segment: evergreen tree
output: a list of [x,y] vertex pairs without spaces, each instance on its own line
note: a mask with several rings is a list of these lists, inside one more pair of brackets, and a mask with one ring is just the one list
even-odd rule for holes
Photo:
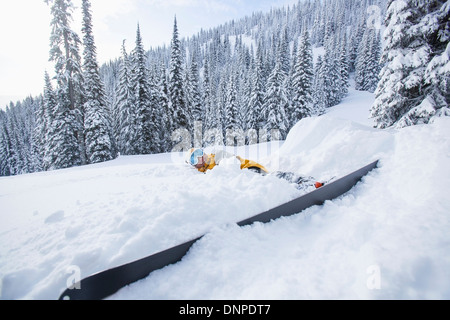
[[169,92],[170,100],[174,113],[173,118],[174,130],[182,128],[189,129],[190,126],[188,109],[186,105],[186,100],[184,95],[183,82],[183,68],[182,61],[181,44],[179,38],[176,17],[174,23],[173,35],[171,43],[170,77],[169,80]]
[[[450,102],[450,79],[449,75],[450,65],[450,3],[447,1],[429,1],[427,10],[428,14],[423,17],[420,22],[419,27],[422,31],[423,35],[432,48],[429,61],[426,68],[424,76],[424,88],[425,99],[430,100],[433,107],[436,111],[435,116],[450,116],[450,112],[449,108]],[[435,21],[436,23],[429,25],[429,21]]]
[[208,130],[216,127],[216,117],[214,109],[214,104],[212,91],[211,84],[210,65],[209,61],[205,61],[204,65],[203,76],[203,89],[204,87],[203,96],[203,103],[205,110],[204,130]]
[[[35,159],[35,171],[42,171],[43,169],[46,141],[45,137],[47,132],[47,122],[45,118],[45,106],[42,95],[39,100],[39,105],[35,115],[35,126],[31,128],[33,133],[33,145],[34,149],[33,151]],[[45,78],[49,78],[47,72],[45,72]]]
[[195,50],[192,55],[191,59],[191,63],[187,75],[187,94],[188,108],[192,116],[192,124],[196,121],[202,121],[204,112],[202,107],[202,103],[200,81],[200,76],[198,67],[197,56],[197,51]]
[[84,76],[84,87],[85,97],[84,110],[85,114],[84,121],[84,125],[86,144],[86,153],[90,163],[95,163],[107,161],[113,159],[111,129],[111,124],[109,116],[109,111],[107,107],[103,83],[101,82],[96,54],[96,48],[92,31],[92,24],[91,5],[89,0],[82,0],[83,22],[83,26],[82,31],[84,35],[84,62],[83,66]]
[[358,51],[359,47],[362,42],[362,39],[366,30],[366,25],[365,20],[361,20],[358,24],[358,26],[352,30],[352,36],[350,45],[349,60],[349,69],[350,71],[354,71],[356,67],[356,62],[358,55]]
[[314,106],[313,115],[319,115],[324,113],[327,106],[326,97],[325,76],[324,72],[325,72],[324,64],[322,56],[318,56],[317,62],[315,67],[314,80],[314,89],[313,96]]
[[41,146],[40,144],[40,140],[35,130],[37,127],[37,121],[36,117],[40,110],[41,98],[39,97],[35,98],[30,96],[24,100],[23,111],[22,109],[23,116],[23,120],[22,124],[23,128],[25,145],[22,151],[24,155],[25,162],[25,172],[30,173],[38,171],[41,171],[41,163],[42,163],[40,150]]
[[50,61],[55,62],[55,69],[57,85],[56,94],[57,107],[55,111],[55,117],[52,126],[53,133],[52,148],[56,156],[51,166],[52,169],[67,168],[85,163],[85,153],[83,131],[83,108],[82,75],[79,51],[80,40],[77,34],[71,30],[69,24],[72,19],[73,6],[70,0],[46,0],[47,3],[52,3],[51,10],[53,17],[51,23],[52,29],[51,38]]
[[158,81],[157,86],[158,101],[157,105],[161,112],[161,118],[160,135],[162,152],[169,152],[171,148],[171,135],[173,131],[173,110],[171,104],[169,103],[167,78],[165,66],[162,62],[159,68],[160,68]]
[[337,36],[333,34],[330,39],[325,48],[324,63],[324,71],[323,73],[326,90],[326,106],[331,107],[338,104],[342,100],[343,84],[341,74],[339,59],[339,52],[337,52],[338,47],[336,46]]
[[371,110],[372,117],[376,120],[376,127],[385,128],[396,124],[400,127],[422,123],[427,123],[436,115],[447,115],[449,96],[448,91],[448,59],[449,25],[448,20],[450,11],[448,2],[436,0],[426,1],[406,0],[408,1],[389,0],[386,18],[385,45],[382,57],[383,68],[380,74],[380,81],[375,93],[376,98]]
[[224,70],[220,73],[215,102],[216,105],[215,108],[217,128],[218,131],[221,131],[223,140],[221,144],[224,144],[224,139],[226,136],[226,123],[227,125],[226,116],[226,99],[228,90],[227,88],[230,77],[229,73]]
[[264,112],[266,119],[265,128],[269,134],[271,130],[279,130],[282,140],[286,137],[288,126],[288,121],[285,110],[289,108],[288,92],[285,84],[287,80],[287,74],[283,71],[282,54],[283,50],[279,50],[275,66],[268,79],[267,86],[267,90],[263,107]]
[[43,170],[49,170],[53,165],[57,156],[52,148],[53,147],[52,142],[55,139],[56,129],[55,115],[57,110],[57,103],[55,93],[52,86],[50,78],[47,72],[45,74],[45,83],[42,106],[43,109],[40,115],[42,117],[40,122],[42,127],[41,132],[43,132],[43,160],[42,166]]
[[9,176],[13,174],[9,163],[10,154],[10,150],[11,146],[6,126],[7,118],[6,112],[0,109],[0,176]]
[[152,105],[153,98],[154,99],[149,80],[149,72],[147,68],[147,57],[143,47],[139,25],[138,25],[136,37],[136,47],[133,53],[133,65],[134,69],[132,81],[134,92],[134,99],[136,111],[136,150],[138,154],[150,154],[155,152],[160,149],[159,133],[155,110],[156,106]]
[[279,60],[280,58],[283,71],[286,75],[289,75],[290,71],[290,52],[288,34],[288,30],[287,26],[285,26],[283,31],[283,35],[281,39],[280,40],[278,52],[278,58]]
[[301,119],[312,115],[312,83],[314,74],[313,69],[313,62],[312,49],[309,40],[309,36],[307,31],[305,31],[302,36],[299,46],[298,54],[294,68],[292,79],[292,89],[293,94],[291,100],[292,105],[290,117],[290,126],[292,126]]
[[254,69],[250,79],[251,83],[251,87],[250,96],[248,101],[247,114],[247,118],[246,120],[248,129],[253,129],[258,130],[262,127],[263,123],[263,117],[262,115],[264,99],[263,76],[263,65],[262,48],[262,44],[260,43],[257,48],[255,63]]
[[7,159],[9,170],[11,175],[15,175],[20,174],[20,169],[22,165],[22,161],[20,157],[20,153],[19,151],[21,147],[21,142],[18,138],[17,122],[17,118],[15,114],[15,106],[11,101],[9,108],[7,106],[6,112],[7,116],[5,125],[7,134],[8,144],[8,150]]
[[[341,96],[344,97],[346,96],[348,92],[349,82],[349,75],[350,65],[348,49],[348,43],[346,33],[344,29],[341,34],[340,50],[339,57],[339,63],[341,83],[342,87]],[[378,55],[378,60],[376,61],[379,61],[379,57]]]
[[237,130],[241,128],[239,116],[237,97],[237,86],[236,88],[237,77],[235,72],[230,72],[230,77],[228,83],[225,101],[225,129],[233,130]]
[[120,66],[117,98],[116,106],[117,140],[119,152],[124,155],[131,155],[136,154],[136,114],[134,102],[135,101],[134,92],[131,79],[132,73],[132,68],[130,58],[126,51],[124,40],[122,47],[122,58],[120,62]]
[[378,76],[380,69],[379,64],[381,44],[379,36],[375,29],[371,28],[367,28],[363,36],[359,47],[355,65],[355,89],[365,91],[374,92],[379,80]]

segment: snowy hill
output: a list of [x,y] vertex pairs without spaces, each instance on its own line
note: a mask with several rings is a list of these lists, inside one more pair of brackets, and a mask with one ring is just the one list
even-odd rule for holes
[[379,167],[347,194],[322,206],[313,207],[297,215],[267,223],[240,228],[233,223],[285,202],[299,195],[300,191],[284,180],[239,170],[231,160],[203,175],[185,165],[181,154],[121,157],[106,163],[63,170],[0,178],[0,253],[1,299],[56,299],[71,278],[81,272],[81,277],[143,257],[208,232],[190,251],[181,262],[153,273],[149,277],[118,292],[113,299],[450,299],[450,201],[447,194],[450,177],[450,119],[443,118],[430,125],[415,126],[399,130],[378,130],[371,127],[367,117],[373,94],[351,91],[348,97],[325,116],[303,119],[290,132],[286,141],[238,148],[236,152],[246,157],[258,160],[272,170],[284,170],[313,176],[318,180],[346,174],[376,159],[381,159]]

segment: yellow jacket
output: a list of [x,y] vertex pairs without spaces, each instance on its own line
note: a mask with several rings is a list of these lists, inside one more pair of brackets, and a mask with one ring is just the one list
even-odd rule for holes
[[[203,172],[205,172],[212,169],[224,158],[224,154],[218,154],[218,157],[216,157],[216,154],[207,154],[206,159],[203,166],[199,168],[198,167],[198,171]],[[252,160],[244,159],[239,156],[235,156],[241,163],[240,169],[251,169],[259,171],[257,172],[262,172],[269,173],[267,169],[265,167],[258,163]],[[232,156],[234,155],[228,154],[226,154]]]

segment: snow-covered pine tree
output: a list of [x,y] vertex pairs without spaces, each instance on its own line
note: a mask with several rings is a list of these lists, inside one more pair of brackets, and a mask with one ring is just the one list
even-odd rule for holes
[[346,31],[344,27],[340,34],[340,45],[339,60],[339,64],[341,79],[342,90],[341,93],[342,98],[346,96],[348,92],[349,82],[349,71],[350,67],[348,47],[348,41]]
[[216,145],[223,145],[223,140],[222,121],[221,112],[219,112],[215,94],[217,91],[213,84],[214,79],[211,77],[215,77],[211,72],[211,64],[209,59],[205,59],[204,63],[203,76],[203,102],[205,113],[203,125],[204,134],[203,135],[203,145],[205,146]]
[[263,64],[262,47],[262,43],[260,42],[257,47],[256,56],[254,60],[254,68],[251,74],[251,87],[250,96],[248,100],[247,111],[247,116],[246,121],[247,125],[247,129],[253,129],[259,131],[262,127],[264,118],[262,114],[263,110],[264,97],[263,76]]
[[6,112],[0,109],[0,176],[10,176],[12,173],[10,167],[9,160],[8,162],[9,157],[10,143],[8,134],[6,126],[7,117]]
[[[366,66],[369,54],[370,54],[369,47],[369,41],[368,41],[370,29],[366,28],[358,47],[355,62],[355,89],[363,91],[363,90],[367,90],[365,83],[367,70]],[[369,72],[371,71],[369,68]]]
[[191,62],[187,72],[187,84],[186,89],[188,105],[192,119],[190,120],[193,125],[195,121],[202,121],[204,112],[203,109],[201,96],[200,77],[198,66],[198,53],[195,49],[191,56]]
[[159,67],[159,76],[155,75],[157,83],[157,89],[158,101],[157,105],[160,110],[161,114],[160,135],[161,144],[162,152],[169,152],[171,148],[171,136],[173,129],[173,110],[171,105],[169,102],[169,97],[166,70],[165,66],[162,60]]
[[250,68],[252,63],[252,58],[250,54],[249,48],[244,44],[242,40],[242,35],[238,38],[240,43],[238,51],[234,54],[237,54],[237,61],[235,66],[236,74],[236,90],[237,94],[236,99],[238,106],[238,111],[240,122],[240,127],[243,131],[249,129],[246,121],[248,112],[247,105],[248,107],[250,93],[251,89],[250,72]]
[[149,71],[147,68],[147,57],[143,45],[139,26],[138,24],[136,36],[136,45],[132,57],[133,69],[134,71],[131,80],[134,92],[134,99],[136,111],[136,150],[138,154],[151,154],[156,152],[156,150],[160,150],[160,146],[158,124],[156,118],[155,110],[156,106],[152,105],[153,95],[151,91],[151,86],[149,80]]
[[172,36],[171,47],[170,69],[169,88],[169,94],[172,107],[174,111],[173,120],[174,128],[175,130],[184,128],[189,130],[190,125],[189,118],[189,114],[184,94],[183,81],[183,62],[181,48],[181,44],[179,38],[176,16],[174,20],[173,38]]
[[[430,60],[425,71],[424,78],[424,92],[427,100],[430,100],[436,112],[435,116],[450,116],[450,112],[449,108],[450,102],[450,14],[450,1],[432,1],[428,2],[427,15],[420,20],[419,28],[429,44],[432,48],[430,56]],[[431,23],[433,21],[436,23]]]
[[381,58],[381,39],[380,32],[374,28],[370,45],[370,50],[371,54],[369,58],[368,65],[372,66],[373,69],[372,72],[367,80],[367,90],[372,93],[376,90],[379,80],[379,74],[381,70],[381,66],[380,62]]
[[302,36],[300,41],[295,65],[293,66],[292,85],[291,109],[293,114],[290,114],[290,126],[292,126],[301,119],[312,115],[312,83],[314,74],[313,67],[313,63],[312,48],[309,39],[309,35],[307,31],[305,31]]
[[8,124],[8,128],[12,142],[12,146],[14,158],[12,162],[14,164],[13,168],[16,175],[25,173],[24,169],[25,165],[25,158],[22,156],[24,155],[22,151],[25,143],[23,133],[21,129],[20,116],[19,112],[22,107],[22,103],[19,101],[14,105],[13,103],[9,111],[10,114]]
[[323,46],[323,42],[325,37],[325,16],[323,8],[320,0],[314,0],[314,21],[312,31],[312,37],[313,43],[315,43],[317,47]]
[[211,89],[210,66],[209,61],[204,61],[203,78],[203,95],[202,99],[205,112],[204,122],[203,126],[206,131],[215,127],[215,115],[213,107],[213,102]]
[[33,132],[32,128],[35,127],[35,116],[38,109],[38,100],[28,96],[25,100],[16,102],[16,104],[10,103],[10,107],[6,109],[6,130],[7,161],[10,173],[14,175],[34,172],[36,169],[36,164],[35,149],[33,145]]
[[151,146],[150,152],[153,154],[157,153],[161,153],[164,147],[163,137],[164,137],[162,132],[164,129],[163,119],[163,115],[165,108],[162,98],[163,93],[161,92],[160,79],[161,76],[160,71],[160,66],[155,63],[154,62],[149,71],[149,86],[150,92],[151,120],[150,122],[151,134],[153,142]]
[[366,29],[366,24],[364,19],[361,19],[356,27],[351,30],[351,38],[349,54],[349,71],[355,71],[356,66],[356,62],[358,55],[358,50],[360,45],[362,41],[363,36]]
[[226,92],[225,101],[225,129],[230,130],[236,130],[241,129],[241,125],[240,120],[237,99],[237,72],[231,70],[229,77],[228,84]]
[[136,146],[136,117],[134,89],[133,88],[131,79],[132,75],[132,68],[130,58],[126,51],[125,44],[125,40],[122,45],[122,58],[120,61],[120,66],[118,86],[116,90],[117,92],[117,97],[115,109],[117,128],[117,143],[119,152],[124,155],[133,155],[137,153]]
[[54,140],[55,128],[56,124],[54,124],[57,107],[57,103],[55,93],[52,86],[50,78],[47,72],[45,72],[45,85],[44,89],[42,106],[43,110],[41,114],[42,118],[40,122],[42,127],[43,135],[43,157],[42,170],[49,170],[52,166],[56,159],[55,150],[52,149],[52,141]]
[[380,56],[381,45],[378,31],[373,28],[367,28],[365,31],[358,48],[357,56],[355,66],[355,90],[374,92],[379,80],[380,64],[379,60]]
[[[448,78],[449,6],[448,1],[433,0],[429,1],[405,0],[389,0],[385,22],[386,28],[384,35],[385,45],[382,57],[383,68],[380,74],[380,81],[375,93],[376,97],[370,113],[375,120],[377,128],[385,128],[395,124],[400,127],[429,122],[434,115],[448,115]],[[435,70],[437,60],[443,63]]]
[[83,24],[82,30],[83,34],[84,53],[83,74],[85,98],[84,107],[84,122],[86,153],[89,163],[97,163],[110,160],[114,157],[112,147],[111,124],[110,116],[106,101],[103,83],[100,78],[99,67],[97,61],[96,49],[92,29],[92,22],[91,5],[89,0],[82,0]]
[[[263,112],[266,118],[265,128],[269,136],[267,137],[269,138],[271,130],[279,130],[281,141],[286,137],[288,128],[288,121],[285,110],[289,108],[288,92],[286,87],[287,75],[284,71],[283,66],[283,60],[282,58],[283,50],[278,50],[275,66],[270,75],[267,82],[267,89],[265,98],[265,102],[263,106]],[[282,48],[282,46],[278,47]]]
[[[409,54],[410,58],[414,58],[407,42],[411,42],[408,35],[410,34],[409,30],[413,24],[413,9],[408,1],[389,0],[386,21],[385,19],[386,29],[384,34],[385,40],[385,47],[382,58],[383,68],[380,75],[380,81],[375,93],[376,98],[371,110],[371,114],[375,119],[377,128],[383,128],[391,126],[397,121],[409,110],[412,103],[409,91],[415,86],[411,80],[406,87],[406,76],[415,74],[416,80],[413,82],[419,82],[417,75],[412,72],[414,68],[411,64],[411,59],[405,59],[405,56]],[[423,56],[417,52],[418,54],[415,60],[419,59]],[[418,89],[412,90],[418,93]]]
[[23,150],[26,161],[26,173],[30,173],[34,172],[41,171],[41,149],[40,140],[36,133],[34,129],[37,127],[36,116],[40,109],[41,101],[41,97],[36,97],[28,96],[24,101],[24,118],[23,123],[25,135],[25,147]]
[[[218,119],[216,109],[214,90],[211,75],[210,63],[209,60],[205,60],[204,64],[203,75],[203,89],[204,87],[203,96],[203,104],[205,111],[204,121],[203,124],[203,128],[205,132],[209,130],[215,130],[218,126]],[[205,139],[204,144],[208,145],[212,143],[212,141],[206,141]],[[222,129],[220,126],[220,133]]]
[[327,107],[331,107],[338,104],[342,100],[343,84],[341,77],[341,74],[339,58],[339,53],[337,43],[337,34],[332,34],[328,39],[325,44],[325,52],[323,64],[324,69],[323,72],[324,80],[326,91],[325,90],[326,97],[325,99]]
[[298,59],[298,51],[299,43],[297,37],[296,37],[293,42],[293,44],[291,66],[288,76],[287,80],[288,98],[291,103],[290,102],[289,108],[286,112],[289,122],[289,127],[290,129],[293,125],[292,120],[292,115],[294,112],[294,108],[295,108],[292,100],[296,90],[293,85],[295,72],[295,66],[297,65]]
[[278,58],[281,59],[281,63],[283,71],[286,75],[289,75],[291,66],[290,65],[291,56],[290,55],[290,50],[288,32],[288,28],[286,24],[283,29],[282,36],[280,40],[279,47]]
[[12,101],[6,109],[5,129],[7,148],[7,159],[8,169],[11,175],[15,175],[20,174],[20,169],[22,164],[19,151],[21,142],[17,138],[17,122],[14,109],[15,107]]
[[313,111],[313,115],[320,115],[324,113],[327,106],[326,103],[326,89],[324,79],[325,81],[324,68],[324,64],[323,59],[321,55],[319,55],[315,66],[314,77],[313,103],[314,105]]
[[83,101],[81,60],[79,52],[80,39],[76,33],[71,29],[69,24],[72,19],[73,5],[70,0],[46,0],[47,4],[52,4],[51,11],[53,18],[51,22],[52,29],[51,36],[50,61],[55,62],[55,76],[57,83],[56,95],[57,107],[55,111],[55,115],[51,130],[54,130],[53,134],[52,147],[53,151],[56,156],[51,166],[51,169],[67,168],[79,165],[86,162],[83,132]]
[[[34,150],[36,171],[38,172],[43,170],[43,167],[45,151],[46,140],[45,138],[47,130],[47,122],[45,116],[45,105],[43,101],[44,99],[42,95],[39,98],[38,108],[35,115],[35,125],[31,128],[33,136],[32,135]],[[49,78],[48,74],[49,73],[45,72],[45,78]]]

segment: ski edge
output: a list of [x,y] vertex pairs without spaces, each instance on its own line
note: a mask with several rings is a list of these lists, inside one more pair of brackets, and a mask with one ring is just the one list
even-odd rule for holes
[[[359,169],[317,189],[310,192],[288,202],[264,212],[243,220],[237,223],[240,227],[250,225],[256,222],[266,223],[284,216],[289,216],[300,212],[314,205],[322,205],[325,201],[334,199],[344,194],[353,188],[361,179],[378,166],[379,160],[376,160],[368,165]],[[340,186],[337,189],[336,186]]]
[[[156,253],[146,257],[112,268],[93,274],[81,280],[72,286],[75,288],[68,288],[60,295],[59,300],[102,300],[114,294],[122,288],[128,285],[144,278],[154,271],[161,269],[169,265],[179,262],[186,254],[194,243],[204,236],[201,236],[197,238]],[[117,282],[109,282],[107,281],[117,275],[120,275],[121,280]],[[97,286],[99,282],[104,283],[104,286]],[[86,286],[90,290],[85,290]]]

